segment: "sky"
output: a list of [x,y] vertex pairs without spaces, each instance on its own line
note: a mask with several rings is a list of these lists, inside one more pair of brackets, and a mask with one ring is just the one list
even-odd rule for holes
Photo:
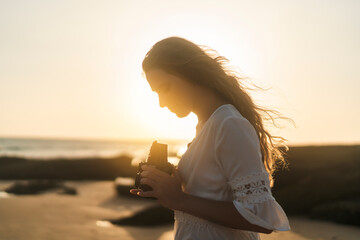
[[240,73],[251,78],[254,83],[270,90],[250,92],[251,96],[258,105],[277,110],[294,121],[295,125],[285,121],[279,122],[281,128],[271,128],[270,132],[287,138],[289,144],[349,144],[360,143],[360,43],[360,1],[343,0],[339,1],[321,0],[285,1],[242,1],[236,0],[214,1],[208,0],[156,1],[74,0],[54,1],[50,0],[14,1],[0,0],[0,137],[74,138],[85,139],[193,139],[198,118],[193,114],[181,119],[166,109],[159,107],[156,93],[152,92],[142,74],[141,63],[146,53],[157,41],[170,36],[183,37],[195,43],[208,46],[227,58]]

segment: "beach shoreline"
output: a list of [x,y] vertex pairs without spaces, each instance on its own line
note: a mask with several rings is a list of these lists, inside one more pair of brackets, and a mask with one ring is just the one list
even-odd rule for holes
[[[66,181],[67,185],[77,188],[78,195],[68,195],[58,194],[55,190],[36,195],[12,196],[0,198],[0,239],[12,240],[59,239],[91,239],[95,240],[99,239],[148,240],[168,240],[173,239],[173,225],[171,224],[154,227],[143,227],[115,226],[104,220],[129,216],[135,212],[157,204],[153,201],[136,200],[117,196],[114,187],[114,181]],[[289,219],[292,230],[287,232],[279,232],[268,235],[261,234],[261,240],[283,240],[287,239],[300,240],[320,239],[325,240],[356,240],[360,234],[360,228],[333,223],[308,219],[304,217],[296,217],[290,216]],[[0,189],[4,189],[15,181],[0,181]]]

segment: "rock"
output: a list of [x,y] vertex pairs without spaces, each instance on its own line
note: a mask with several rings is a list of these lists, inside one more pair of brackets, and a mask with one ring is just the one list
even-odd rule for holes
[[77,191],[76,188],[67,186],[63,186],[56,192],[59,194],[75,195],[77,195]]
[[37,194],[41,192],[57,188],[62,186],[63,184],[62,182],[54,180],[25,180],[23,181],[17,181],[12,185],[4,190],[5,192],[15,194],[21,195],[28,194]]
[[131,178],[119,177],[114,180],[114,186],[118,196],[135,197],[139,197],[135,195],[134,195],[130,193],[130,189],[133,189],[135,184],[135,182],[134,178]]
[[106,220],[108,221],[115,225],[120,225],[125,226],[123,225],[132,226],[153,226],[166,224],[170,224],[174,222],[174,214],[172,210],[166,208],[159,205],[159,206],[152,207],[136,213],[133,216],[129,217],[122,218],[115,220]]

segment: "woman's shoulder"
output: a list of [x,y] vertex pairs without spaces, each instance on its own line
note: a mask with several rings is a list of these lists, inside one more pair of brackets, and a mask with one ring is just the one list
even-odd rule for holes
[[219,127],[223,127],[224,123],[226,125],[227,123],[236,122],[245,124],[249,121],[244,117],[241,114],[234,105],[230,104],[225,104],[218,108],[214,113],[213,120]]
[[256,138],[257,136],[255,129],[251,123],[236,109],[236,107],[231,104],[227,104],[222,106],[214,117],[214,121],[216,128],[216,132],[217,138],[225,134],[245,135]]

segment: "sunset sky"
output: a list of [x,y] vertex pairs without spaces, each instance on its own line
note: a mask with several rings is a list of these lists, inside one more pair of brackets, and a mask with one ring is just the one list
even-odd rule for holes
[[157,41],[170,36],[180,36],[199,44],[211,47],[230,60],[230,65],[234,66],[260,86],[272,89],[265,92],[258,91],[250,94],[259,105],[275,109],[294,120],[296,127],[286,122],[278,122],[285,128],[271,131],[287,138],[290,144],[360,143],[360,1],[341,0],[267,1],[211,1],[207,0],[155,1],[66,0],[62,1],[37,0],[27,1],[10,1],[0,0],[0,137],[36,137],[105,139],[172,138],[190,139],[194,137],[197,118],[192,114],[181,120],[172,113],[159,107],[156,93],[152,92],[142,74],[141,63],[146,53]]

